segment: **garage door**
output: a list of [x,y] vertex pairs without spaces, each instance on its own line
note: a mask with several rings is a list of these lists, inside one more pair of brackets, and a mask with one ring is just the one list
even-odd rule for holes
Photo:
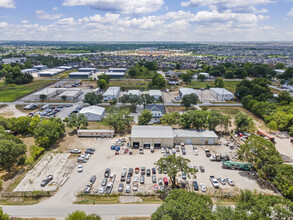
[[154,148],[159,149],[157,148],[161,148],[161,143],[154,143]]
[[209,146],[210,145],[214,145],[215,143],[214,138],[209,138],[208,141]]
[[150,147],[150,142],[144,142],[144,148],[149,149]]
[[133,146],[134,148],[138,148],[139,146],[139,142],[133,142]]
[[192,145],[192,139],[186,139],[185,142],[186,145]]

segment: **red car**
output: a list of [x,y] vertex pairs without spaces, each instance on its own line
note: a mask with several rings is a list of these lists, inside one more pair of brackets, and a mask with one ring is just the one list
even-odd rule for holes
[[168,184],[168,178],[166,177],[164,177],[163,180],[165,186],[169,185]]
[[156,183],[154,186],[154,190],[156,193],[159,189],[159,187]]

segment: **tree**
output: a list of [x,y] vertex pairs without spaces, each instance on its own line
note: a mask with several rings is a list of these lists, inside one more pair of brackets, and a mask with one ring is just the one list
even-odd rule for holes
[[275,69],[284,69],[284,63],[276,63],[275,65]]
[[91,105],[96,105],[102,102],[103,98],[104,97],[100,94],[97,94],[93,92],[89,93],[87,93],[84,98],[83,102],[86,103],[90,104]]
[[196,178],[195,173],[196,175],[196,170],[193,168],[189,168],[188,164],[190,163],[190,160],[182,157],[181,156],[177,156],[172,154],[173,155],[168,155],[170,156],[160,158],[155,164],[158,168],[162,170],[166,170],[167,174],[168,175],[170,179],[172,184],[172,188],[175,188],[176,184],[176,177],[178,174],[178,173],[183,171],[184,172],[190,177],[191,176],[193,176],[193,178]]
[[65,219],[66,220],[101,220],[101,217],[95,214],[92,214],[88,215],[84,212],[82,211],[78,211],[78,210],[69,214],[68,215]]
[[130,127],[130,125],[133,121],[133,117],[128,116],[130,115],[130,114],[129,110],[120,110],[116,109],[113,113],[109,114],[107,118],[104,119],[106,123],[107,123],[112,127],[113,127],[116,133],[120,133],[122,134],[126,132]]
[[138,124],[141,125],[147,125],[151,120],[153,116],[151,112],[152,111],[150,111],[146,109],[141,112],[141,115],[138,116]]
[[24,134],[24,135],[29,133],[30,128],[30,124],[32,120],[32,118],[28,116],[21,116],[23,117],[16,118],[12,118],[11,121],[11,130],[15,132],[17,134]]
[[22,143],[16,143],[15,141],[11,140],[4,139],[0,139],[0,165],[6,169],[7,169],[9,173],[14,164],[17,163],[21,156],[23,156],[26,152],[26,146]]
[[195,105],[196,105],[199,100],[198,96],[196,94],[192,93],[191,94],[185,95],[184,95],[182,99],[181,104],[182,105],[186,107],[186,109],[192,105],[192,104]]
[[155,98],[154,97],[149,95],[150,94],[142,94],[141,97],[141,102],[143,103],[144,107],[147,105],[151,104],[155,102]]
[[216,213],[215,211],[216,219],[219,220],[229,220],[234,219],[234,216],[235,212],[233,208],[229,206],[217,206]]
[[218,88],[224,88],[224,80],[219,78],[216,78],[215,81],[215,87]]
[[9,215],[5,214],[3,211],[2,207],[0,207],[0,219],[3,220],[10,220],[10,219]]
[[67,97],[66,95],[62,95],[61,98],[63,101],[66,101]]
[[184,83],[185,82],[187,84],[191,82],[192,78],[192,75],[188,73],[185,73],[181,74],[181,77]]
[[38,97],[43,101],[47,99],[47,95],[43,94],[42,94]]
[[289,80],[292,78],[293,78],[293,67],[289,67],[283,74],[279,75],[279,77],[280,79]]
[[240,148],[238,152],[239,158],[241,160],[247,161],[252,163],[257,170],[260,177],[267,178],[273,177],[276,175],[277,171],[277,166],[281,164],[283,162],[282,158],[272,142],[267,140],[262,137],[254,135],[252,135],[245,143],[245,144],[240,146]]
[[69,118],[67,123],[67,127],[71,128],[75,127],[74,128],[78,129],[82,128],[86,128],[88,125],[88,121],[87,117],[83,114],[72,114]]
[[199,75],[198,75],[197,79],[201,81],[202,82],[206,79],[205,75],[201,74]]
[[229,69],[230,70],[227,70],[225,74],[225,78],[229,79],[233,79],[235,74],[233,70]]
[[180,116],[179,123],[179,125],[184,128],[187,129],[191,128],[192,124],[192,112],[190,111],[188,111],[184,113]]
[[178,124],[178,122],[180,118],[180,114],[178,112],[174,112],[172,113],[168,113],[164,114],[162,118],[160,120],[161,123],[164,124],[173,125]]
[[134,95],[125,95],[119,98],[119,102],[123,103],[126,104],[124,103],[129,103],[131,104],[131,108],[134,113],[136,110],[136,106],[142,104],[142,98],[140,96]]
[[152,80],[148,85],[149,88],[158,89],[160,89],[166,86],[166,82],[164,78],[161,74],[155,73],[153,77],[152,76]]
[[215,131],[216,127],[220,125],[222,122],[222,114],[217,110],[213,109],[210,112],[209,116],[208,114],[208,126],[209,130],[211,130]]
[[49,148],[52,145],[58,140],[60,139],[65,132],[65,127],[60,118],[51,118],[48,120],[44,120],[38,125],[34,131],[34,135],[36,144],[41,147],[45,148]]
[[273,121],[270,121],[266,126],[271,130],[269,131],[274,131],[278,130],[278,126],[276,122],[272,120]]
[[221,126],[223,127],[225,132],[227,132],[232,123],[231,122],[231,116],[227,115],[222,115],[221,120]]
[[99,80],[104,79],[108,85],[110,81],[110,76],[109,76],[105,74],[102,74],[98,76],[98,78]]
[[216,219],[212,212],[213,204],[211,198],[208,196],[200,194],[193,192],[187,192],[189,191],[174,189],[176,190],[172,190],[166,198],[163,204],[152,214],[151,219],[154,220],[162,220],[160,219],[169,220],[189,220],[194,219],[209,220]]
[[253,121],[253,118],[244,113],[240,112],[238,112],[235,117],[235,122],[237,132],[246,132],[253,133],[255,129],[255,125]]
[[279,93],[278,98],[278,102],[282,104],[282,105],[286,105],[290,103],[291,101],[292,103],[292,99],[290,93],[287,91],[283,91]]
[[106,88],[108,84],[106,80],[105,79],[101,79],[97,81],[97,86],[101,89],[105,89]]

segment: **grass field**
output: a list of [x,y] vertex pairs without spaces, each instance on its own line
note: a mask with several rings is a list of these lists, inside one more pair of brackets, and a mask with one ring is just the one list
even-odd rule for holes
[[126,80],[110,80],[110,82],[109,86],[117,86],[122,88],[120,89],[128,90],[133,89],[137,89],[142,90],[140,89],[146,90],[148,89],[148,85],[149,81],[143,80],[136,81]]
[[47,86],[56,81],[54,80],[36,80],[31,83],[23,85],[19,85],[13,84],[5,85],[4,81],[0,81],[0,102],[12,102],[32,92]]
[[[212,87],[214,87],[214,81],[203,81],[205,82],[197,81],[192,81],[190,84],[186,85],[186,87],[191,88],[206,88],[206,85],[208,85]],[[235,93],[236,87],[238,83],[239,85],[239,81],[224,81],[224,88],[233,93]]]

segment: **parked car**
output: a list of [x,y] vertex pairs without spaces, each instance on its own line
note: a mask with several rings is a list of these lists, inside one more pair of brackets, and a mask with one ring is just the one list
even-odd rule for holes
[[204,166],[199,166],[200,170],[202,173],[205,172]]
[[49,175],[44,179],[43,179],[40,185],[42,186],[40,187],[45,187],[49,182],[53,180],[53,175]]
[[162,170],[159,168],[157,169],[159,174],[162,174]]
[[200,183],[200,187],[202,192],[206,192],[206,188],[204,184],[202,183]]
[[138,184],[139,183],[135,182],[133,184],[133,191],[137,191],[138,189]]
[[176,149],[173,148],[172,150],[172,154],[176,154]]
[[131,191],[131,185],[129,184],[127,185],[126,186],[125,191],[126,193],[130,193]]
[[193,181],[193,187],[196,192],[197,190],[198,192],[199,188],[197,181]]
[[185,172],[182,172],[182,179],[186,179],[187,177]]
[[94,154],[94,151],[93,151],[89,149],[88,149],[84,152],[87,154]]
[[129,168],[128,173],[130,176],[133,176],[133,168]]
[[144,175],[141,175],[140,180],[140,184],[144,184],[145,180]]
[[151,169],[147,169],[146,173],[148,177],[149,177],[151,173],[150,170]]
[[156,168],[152,168],[152,174],[156,174]]
[[152,182],[155,183],[156,183],[156,175],[152,175]]
[[186,155],[186,150],[184,149],[182,149],[182,155]]
[[92,175],[90,179],[90,183],[92,183],[93,184],[96,180],[96,175]]
[[91,189],[91,186],[93,185],[87,184],[84,190],[84,193],[90,193]]
[[160,191],[165,191],[165,186],[163,185],[161,186],[160,187]]
[[100,185],[105,186],[107,185],[107,178],[104,178],[102,181],[102,184]]
[[146,169],[147,168],[143,166],[142,168],[141,166],[141,175],[145,175]]
[[78,173],[79,173],[83,172],[83,168],[82,164],[78,164],[78,170],[77,168]]
[[210,176],[210,178],[209,178],[214,188],[219,188],[219,184],[217,180],[214,176]]
[[194,150],[194,154],[197,155],[198,155],[198,150],[196,150],[198,149]]
[[158,178],[158,183],[159,185],[163,185],[163,180],[160,176],[160,178]]
[[131,180],[131,176],[127,176],[126,181],[127,184],[130,184]]
[[98,191],[98,194],[103,194],[105,192],[105,188],[104,187],[100,187]]
[[124,183],[120,183],[118,187],[118,192],[123,192],[124,185],[122,184]]
[[81,152],[81,150],[79,149],[70,149],[70,153],[76,154],[80,154]]
[[125,176],[127,175],[123,172],[122,171],[120,181],[123,182],[125,181]]
[[220,177],[217,179],[222,185],[226,185],[225,179]]
[[234,182],[230,179],[229,178],[225,178],[225,180],[230,186],[234,186]]
[[194,168],[197,172],[199,171],[198,166],[195,165]]
[[156,183],[154,186],[154,190],[156,193],[159,189],[158,185]]
[[105,178],[108,178],[110,176],[110,172],[111,172],[110,168],[106,168],[104,175]]
[[138,176],[134,176],[134,178],[133,182],[138,182],[139,180]]

